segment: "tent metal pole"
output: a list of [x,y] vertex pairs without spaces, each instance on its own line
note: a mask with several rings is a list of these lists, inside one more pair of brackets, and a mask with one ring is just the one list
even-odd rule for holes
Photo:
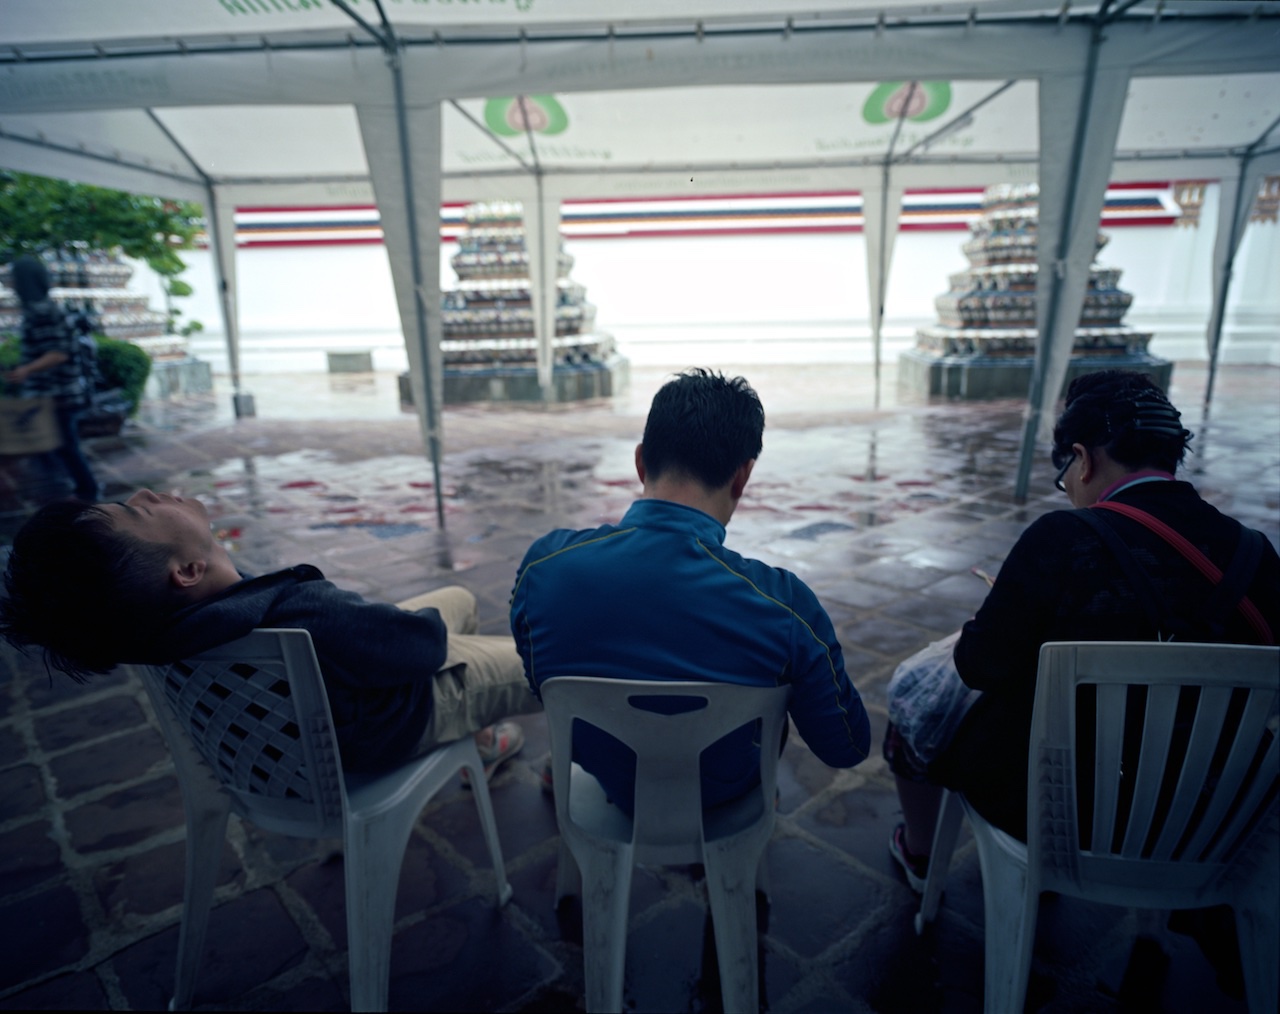
[[874,331],[874,409],[879,411],[881,404],[882,374],[882,332],[884,316],[885,294],[887,286],[886,249],[888,200],[890,181],[890,162],[886,160],[882,169],[882,187],[880,197],[880,225],[877,256],[879,267],[877,274],[877,285],[875,313],[876,317]]
[[449,104],[464,118],[474,126],[486,137],[512,158],[524,169],[530,173],[535,173],[535,167],[529,165],[522,156],[490,131],[488,127],[481,122],[455,99],[450,99]]
[[445,528],[438,410],[436,404],[428,337],[426,308],[423,296],[423,276],[411,153],[410,147],[401,58],[397,47],[387,51],[394,83],[397,128],[410,248],[417,345],[423,376],[427,439],[432,464],[437,518],[440,529]]
[[887,241],[887,219],[890,172],[896,145],[920,82],[912,80],[898,117],[894,131],[882,163],[882,187],[880,197],[880,224],[876,255],[877,259],[877,290],[875,294],[873,337],[874,373],[874,408],[878,410],[881,402],[882,330],[884,314],[885,293],[887,286],[885,260]]
[[[439,422],[432,374],[425,303],[423,296],[423,276],[411,153],[404,89],[401,43],[397,37],[380,0],[373,0],[383,28],[381,33],[357,14],[345,0],[332,0],[333,4],[341,9],[378,41],[385,53],[393,80],[397,131],[410,251],[411,274],[414,299],[415,335],[423,378],[426,439],[432,464],[437,518],[442,531],[445,526],[440,458]],[[435,213],[438,233],[439,204],[437,199]]]
[[1208,419],[1219,359],[1221,337],[1230,285],[1238,246],[1239,221],[1247,183],[1247,168],[1252,156],[1247,153],[1241,158],[1239,182],[1231,211],[1231,219],[1227,255],[1218,287],[1217,297],[1212,312],[1213,329],[1209,340],[1209,366],[1202,407],[1203,419]]
[[[541,165],[535,136],[528,113],[528,96],[521,94],[515,98],[520,107],[533,164],[530,170],[535,186],[537,240],[536,247],[532,246],[526,229],[525,241],[526,263],[531,267],[529,283],[532,298],[534,287],[542,295],[540,300],[531,300],[531,306],[541,306],[541,311],[534,316],[534,330],[537,347],[535,365],[543,402],[554,402],[553,363],[556,313],[554,301],[547,306],[548,283],[548,268],[544,254],[546,247],[545,227],[544,171]],[[556,273],[551,277],[558,278],[558,263],[553,269]]]
[[[168,171],[122,157],[104,155],[70,145],[60,144],[44,139],[35,139],[15,134],[0,127],[0,138],[9,143],[32,147],[39,150],[74,156],[78,159],[105,164],[156,177],[159,180],[172,181],[193,186],[203,186],[207,181],[207,177],[193,161],[168,130],[160,124],[165,132],[191,164],[196,177],[189,177],[173,171]],[[169,190],[163,195],[176,197],[180,194]],[[152,111],[148,108],[147,113],[158,123]],[[190,199],[191,195],[183,192],[182,199]]]
[[1054,337],[1054,324],[1061,295],[1072,224],[1074,217],[1082,158],[1097,74],[1099,52],[1103,38],[1100,25],[1095,24],[1092,31],[1080,105],[1073,142],[1071,164],[1067,182],[1066,204],[1062,218],[1063,227],[1058,238],[1055,262],[1058,268],[1051,282],[1048,305],[1044,316],[1045,332],[1038,335],[1014,490],[1014,501],[1020,505],[1026,502],[1030,475],[1044,403],[1051,342]]
[[[554,369],[553,354],[556,314],[554,301],[548,306],[548,270],[556,270],[558,279],[558,264],[554,269],[548,266],[544,254],[546,247],[546,224],[543,171],[539,168],[534,175],[537,210],[537,276],[530,279],[531,286],[536,285],[541,295],[539,319],[535,321],[535,333],[537,337],[536,370],[544,402],[555,402],[555,393],[552,378]],[[527,263],[534,264],[534,253],[527,235],[525,241]],[[551,323],[551,331],[547,330],[548,319]]]
[[[239,353],[238,319],[224,268],[224,257],[227,240],[218,224],[219,216],[218,201],[213,184],[209,181],[206,185],[209,224],[208,233],[213,249],[213,260],[219,295],[219,305],[223,319],[229,370],[233,389],[232,398],[235,418],[253,417],[256,413],[253,397],[242,392]],[[230,242],[233,258],[235,241],[233,232]]]
[[145,111],[152,122],[182,156],[201,180],[205,194],[207,217],[207,232],[213,252],[213,267],[219,294],[219,305],[223,321],[229,368],[233,390],[232,398],[234,415],[237,419],[257,415],[253,395],[242,392],[239,355],[238,317],[227,276],[228,262],[234,274],[235,242],[234,208],[224,221],[230,223],[230,256],[226,257],[228,240],[224,232],[214,180],[153,110],[149,108]]

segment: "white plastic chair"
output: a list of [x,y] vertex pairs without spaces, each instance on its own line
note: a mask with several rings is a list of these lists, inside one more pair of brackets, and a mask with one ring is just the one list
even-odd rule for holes
[[374,775],[344,775],[322,679],[308,631],[292,629],[259,629],[243,638],[168,667],[139,667],[170,746],[182,792],[187,826],[186,874],[174,996],[169,1009],[186,1009],[192,998],[230,810],[264,829],[298,837],[343,839],[351,1004],[353,1010],[386,1010],[394,908],[403,857],[416,817],[434,794],[460,769],[468,769],[495,873],[499,905],[511,898],[482,766],[473,737],[467,736],[390,771]]
[[[929,871],[915,927],[919,933],[935,916],[963,812],[973,828],[983,879],[985,923],[985,1011],[1021,1012],[1025,996],[1040,893],[1047,890],[1088,900],[1138,908],[1183,909],[1229,903],[1235,912],[1249,1009],[1274,1014],[1278,999],[1277,955],[1280,951],[1280,835],[1277,706],[1280,689],[1280,648],[1213,644],[1130,642],[1061,642],[1042,646],[1032,726],[1026,845],[991,825],[958,793],[946,793],[936,828]],[[1130,687],[1148,687],[1136,768],[1121,774]],[[1077,687],[1096,685],[1096,744],[1091,757],[1077,754]],[[1077,796],[1081,775],[1092,768],[1094,785],[1089,842],[1082,844]],[[1181,701],[1183,723],[1174,733]]]
[[[635,863],[665,865],[702,863],[705,869],[725,1011],[756,1013],[758,1006],[756,887],[764,887],[762,857],[774,825],[777,762],[789,691],[786,687],[760,688],[721,683],[639,681],[566,676],[549,679],[540,686],[550,729],[556,810],[561,837],[556,902],[582,888],[586,1009],[593,1012],[621,1011],[632,868]],[[760,719],[761,785],[740,799],[703,811],[699,760],[703,750],[732,731]],[[578,718],[618,738],[637,754],[634,817],[609,803],[597,780],[572,761],[572,727]],[[696,710],[661,715],[636,704],[655,697],[689,698]]]

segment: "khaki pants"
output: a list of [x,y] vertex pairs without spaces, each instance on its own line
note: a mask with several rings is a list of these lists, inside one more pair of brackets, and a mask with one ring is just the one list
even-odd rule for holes
[[399,608],[412,611],[430,607],[438,610],[448,630],[447,655],[444,665],[433,675],[432,713],[416,752],[421,753],[479,731],[506,717],[541,711],[542,704],[533,694],[525,677],[523,665],[510,636],[490,636],[475,634],[478,625],[477,604],[474,595],[463,587],[450,586],[400,602]]

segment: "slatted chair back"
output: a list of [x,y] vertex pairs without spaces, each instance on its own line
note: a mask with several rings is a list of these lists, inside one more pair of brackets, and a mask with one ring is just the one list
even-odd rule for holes
[[308,631],[291,629],[259,629],[242,638],[163,668],[163,693],[197,751],[214,772],[240,814],[267,829],[295,835],[342,836],[346,797],[339,756],[323,682]]
[[969,816],[982,869],[985,923],[985,1011],[1001,1013],[1023,1009],[1041,891],[1051,891],[1095,902],[1146,909],[1190,909],[1228,903],[1234,912],[1249,1010],[1275,1012],[1280,1001],[1280,974],[1275,957],[1280,948],[1280,877],[1280,713],[1280,647],[1162,642],[1058,642],[1041,646],[1028,768],[1028,839],[1025,845],[988,822],[957,792],[944,793],[916,930],[920,934],[936,914],[962,815]]
[[1124,643],[1050,643],[1042,647],[1031,741],[1033,745],[1028,852],[1040,860],[1041,888],[1074,894],[1103,893],[1120,905],[1180,907],[1221,890],[1223,878],[1253,877],[1255,864],[1246,857],[1276,835],[1280,786],[1280,649],[1254,646],[1128,642]]

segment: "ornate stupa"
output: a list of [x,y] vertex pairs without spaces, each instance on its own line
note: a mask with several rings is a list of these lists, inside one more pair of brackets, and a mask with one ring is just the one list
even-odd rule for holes
[[[1004,184],[988,188],[983,195],[982,214],[971,226],[971,236],[962,248],[971,266],[949,277],[950,289],[937,298],[938,323],[917,332],[915,349],[902,355],[900,381],[929,393],[970,399],[1026,395],[1038,340],[1036,315],[1038,184]],[[1134,297],[1119,288],[1120,269],[1093,266],[1075,336],[1069,377],[1087,370],[1113,367],[1143,370],[1167,387],[1172,365],[1146,352],[1152,336],[1122,323]],[[1104,247],[1109,237],[1099,232],[1095,253]]]
[[[133,266],[117,255],[92,250],[71,252],[63,251],[45,258],[51,281],[51,298],[69,311],[83,311],[93,320],[95,331],[116,339],[127,340],[143,348],[154,360],[181,359],[188,356],[187,339],[180,335],[166,333],[166,314],[151,309],[146,296],[129,290],[127,286],[134,271]],[[6,264],[0,271],[0,281],[7,287],[0,291],[0,332],[16,332],[20,330],[22,311],[16,295],[9,287],[9,268]]]
[[[166,398],[174,394],[198,394],[213,391],[211,365],[191,355],[188,337],[169,331],[167,314],[151,309],[147,296],[126,288],[135,268],[119,255],[100,250],[64,249],[44,255],[51,282],[50,297],[69,311],[87,314],[94,332],[137,345],[149,354],[153,362],[146,388],[146,397]],[[0,333],[20,333],[22,315],[21,304],[9,285],[9,265],[0,268]]]
[[[451,262],[459,282],[442,297],[442,346],[446,403],[482,400],[524,400],[542,398],[536,375],[537,350],[522,209],[520,203],[503,201],[468,205],[464,213],[465,228]],[[595,307],[586,300],[585,288],[570,278],[574,260],[560,243],[557,261],[557,295],[553,377],[557,401],[610,395],[627,380],[627,361],[617,354],[612,336],[594,330]]]

